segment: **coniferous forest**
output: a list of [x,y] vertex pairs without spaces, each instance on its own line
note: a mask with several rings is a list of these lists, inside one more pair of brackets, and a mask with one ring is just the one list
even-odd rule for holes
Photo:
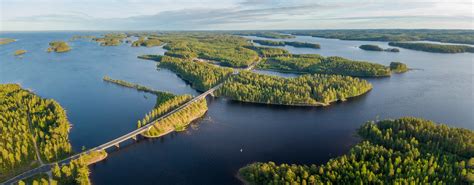
[[363,140],[351,149],[348,154],[329,160],[326,164],[318,165],[276,164],[272,162],[264,163],[254,163],[240,169],[239,175],[250,184],[469,184],[474,183],[474,132],[470,130],[450,127],[419,118],[406,117],[395,120],[385,120],[374,122],[368,122],[359,128],[358,133]]

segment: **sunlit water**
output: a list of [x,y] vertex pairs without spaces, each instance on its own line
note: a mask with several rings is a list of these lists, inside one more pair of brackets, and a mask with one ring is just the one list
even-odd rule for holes
[[[135,143],[130,142],[117,150],[111,150],[108,159],[92,166],[91,180],[95,184],[240,184],[234,176],[240,167],[255,161],[273,161],[281,163],[319,164],[348,151],[358,140],[355,134],[355,129],[368,120],[413,116],[422,117],[458,127],[474,129],[473,108],[473,54],[440,54],[400,49],[400,53],[366,51],[356,48],[362,44],[377,44],[385,48],[389,47],[386,42],[346,41],[299,36],[295,40],[321,44],[322,49],[283,47],[294,53],[316,53],[326,56],[340,56],[352,59],[370,61],[387,65],[392,61],[401,61],[416,69],[404,74],[396,74],[389,78],[368,79],[375,88],[367,94],[343,103],[337,103],[328,107],[306,108],[260,105],[234,102],[219,98],[208,98],[209,110],[205,117],[188,128],[185,132],[175,133],[159,139],[142,139]],[[93,42],[79,40],[70,42],[73,50],[61,54],[45,52],[51,40],[67,40],[74,35],[99,35],[103,33],[71,32],[26,32],[22,33],[1,33],[0,37],[16,38],[17,42],[0,46],[0,83],[18,83],[43,97],[55,99],[64,107],[73,126],[70,136],[75,151],[80,151],[82,146],[90,148],[122,135],[136,128],[136,121],[155,105],[155,96],[103,82],[103,75],[149,86],[155,89],[180,94],[199,94],[171,72],[164,69],[157,70],[154,62],[137,59],[136,56],[143,54],[161,54],[165,51],[160,47],[146,48],[135,48],[125,45],[114,47],[102,47]],[[29,50],[22,58],[13,56],[13,52],[18,49]],[[286,78],[297,75],[283,74]],[[264,71],[269,74],[278,75],[282,74]]]

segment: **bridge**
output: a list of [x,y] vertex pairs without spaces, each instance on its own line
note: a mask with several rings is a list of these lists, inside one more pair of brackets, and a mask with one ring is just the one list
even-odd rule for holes
[[[191,104],[204,98],[208,95],[211,94],[222,86],[224,82],[222,82],[190,100],[184,104],[169,112],[165,114],[151,122],[143,126],[124,135],[103,144],[98,146],[82,152],[71,156],[60,161],[53,163],[48,164],[44,164],[38,167],[22,173],[0,184],[13,184],[19,181],[19,180],[27,178],[39,173],[45,173],[50,171],[54,165],[56,163],[60,166],[67,164],[72,160],[79,158],[82,155],[87,154],[94,151],[98,151],[105,150],[112,147],[118,147],[121,143],[130,139],[136,140],[137,136],[148,130],[152,127],[158,122],[183,109]],[[259,56],[258,60],[249,65],[247,68],[241,69],[235,69],[231,76],[239,74],[240,70],[251,71],[261,59]]]

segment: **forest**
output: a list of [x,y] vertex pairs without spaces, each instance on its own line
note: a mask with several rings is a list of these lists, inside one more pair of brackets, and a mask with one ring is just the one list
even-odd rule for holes
[[377,45],[365,44],[367,45],[362,45],[358,47],[363,50],[374,51],[379,51],[396,52],[400,52],[398,48],[390,48],[384,49],[380,47]]
[[290,55],[290,54],[287,50],[279,48],[266,47],[254,46],[248,46],[245,48],[248,48],[256,51],[260,56],[265,58],[266,57],[286,56]]
[[147,47],[160,46],[162,44],[160,40],[153,38],[146,38],[142,36],[143,37],[139,37],[139,39],[133,42],[132,42],[131,46],[134,47],[144,46]]
[[342,75],[357,77],[383,77],[390,76],[390,69],[387,67],[380,64],[351,60],[340,57],[325,57],[315,54],[302,54],[296,55],[274,57],[268,58],[257,66],[259,69],[270,70],[289,73],[329,74]]
[[254,36],[266,38],[279,39],[288,39],[295,38],[295,36],[287,34],[283,34],[275,32],[253,32],[245,31],[242,31],[238,32],[231,32],[231,34],[239,35],[244,36]]
[[49,45],[50,46],[47,50],[47,52],[55,52],[59,53],[66,52],[71,50],[70,46],[65,42],[63,41],[52,41],[54,42],[50,42]]
[[474,30],[437,30],[415,29],[410,30],[400,29],[365,29],[351,30],[347,30],[313,30],[305,31],[307,30],[293,31],[280,31],[284,33],[299,35],[336,39],[347,40],[381,41],[433,41],[451,43],[470,44],[474,44]]
[[272,46],[283,46],[287,45],[295,47],[302,47],[319,49],[321,45],[317,44],[304,42],[290,41],[281,41],[263,40],[254,40],[252,41],[261,45]]
[[183,79],[188,82],[192,84],[192,87],[198,90],[203,92],[209,89],[222,82],[229,76],[233,73],[233,69],[225,67],[221,67],[211,64],[203,62],[198,62],[186,61],[182,59],[166,56],[164,56],[158,64],[158,67],[166,68],[174,72]]
[[450,45],[442,44],[422,43],[417,43],[397,42],[389,42],[389,45],[392,46],[400,47],[402,48],[415,50],[428,52],[439,53],[463,53],[465,52],[474,53],[474,47],[467,46],[461,45]]
[[161,60],[163,56],[164,55],[155,55],[151,54],[149,55],[141,55],[136,58],[138,58],[148,60],[158,61],[157,62],[161,61]]
[[158,96],[172,96],[172,94],[171,93],[154,90],[148,87],[141,85],[121,80],[113,79],[107,76],[104,76],[103,79],[106,82],[112,83],[121,86],[135,89],[138,91],[150,93],[154,94]]
[[453,128],[443,124],[437,124],[431,121],[418,118],[405,117],[394,120],[385,120],[374,122],[368,122],[359,128],[358,134],[362,139],[359,144],[353,146],[347,154],[330,160],[326,163],[319,165],[276,164],[272,162],[263,163],[257,162],[244,167],[239,170],[239,176],[250,184],[373,184],[469,184],[474,183],[474,132],[467,129]]
[[15,56],[19,56],[24,54],[28,51],[27,50],[21,49],[20,50],[16,50],[14,53]]
[[100,43],[101,46],[118,46],[122,43],[124,39],[128,37],[127,34],[121,33],[108,33],[110,34],[106,34],[102,37],[100,37],[92,38],[92,40],[97,42]]
[[52,178],[50,183],[47,175],[45,174],[30,178],[18,181],[18,185],[25,185],[29,184],[36,185],[57,185],[55,184],[64,185],[91,185],[89,178],[90,171],[89,170],[88,165],[102,159],[108,155],[105,151],[101,150],[102,151],[91,151],[90,153],[82,155],[77,159],[72,160],[71,162],[65,165],[60,166],[56,163],[52,168]]
[[408,71],[409,69],[406,64],[399,62],[391,62],[390,65],[390,70],[396,73],[403,73]]
[[221,88],[216,91],[216,96],[223,96],[238,101],[258,103],[303,106],[324,106],[335,101],[344,101],[349,98],[363,94],[372,89],[372,85],[365,80],[354,78],[348,76],[332,75],[304,75],[294,78],[286,78],[274,76],[259,74],[251,72],[243,71],[227,80]]
[[[1,131],[0,140],[0,148],[1,152],[0,161],[0,181],[19,173],[40,165],[40,161],[48,162],[52,162],[66,157],[72,153],[72,149],[68,137],[70,126],[65,110],[56,102],[50,99],[43,99],[28,91],[22,89],[18,84],[0,84],[0,127]],[[40,159],[37,158],[36,151],[39,155]]]
[[168,44],[163,47],[168,50],[164,55],[186,59],[199,58],[209,60],[219,61],[220,65],[234,67],[246,67],[258,59],[258,54],[254,51],[245,47],[252,45],[246,39],[236,36],[216,34],[179,34],[167,34],[156,38]]

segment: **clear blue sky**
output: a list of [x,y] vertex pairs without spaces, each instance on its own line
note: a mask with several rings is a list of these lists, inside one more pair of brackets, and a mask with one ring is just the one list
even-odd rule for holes
[[1,0],[0,5],[0,31],[17,30],[203,30],[271,29],[329,29],[352,28],[433,28],[474,29],[473,0],[327,0],[214,0],[55,0]]

